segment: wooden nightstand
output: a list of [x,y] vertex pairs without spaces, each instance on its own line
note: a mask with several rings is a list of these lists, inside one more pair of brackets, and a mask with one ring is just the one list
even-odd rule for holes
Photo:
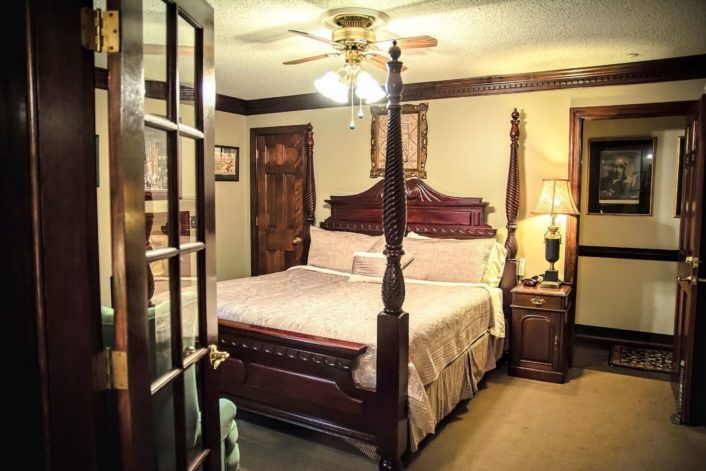
[[558,288],[542,288],[519,285],[512,290],[512,310],[511,339],[509,375],[526,378],[560,383],[564,383],[570,360],[570,352],[572,337],[573,322],[570,298],[572,287],[566,284]]

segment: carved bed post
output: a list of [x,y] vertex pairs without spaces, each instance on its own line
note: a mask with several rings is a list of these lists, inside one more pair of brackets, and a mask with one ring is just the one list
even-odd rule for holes
[[305,149],[306,167],[306,171],[304,185],[304,213],[307,226],[313,226],[315,222],[316,191],[315,186],[313,163],[313,148],[314,144],[313,133],[313,128],[310,122],[306,128],[305,141],[306,151]]
[[386,248],[387,264],[382,285],[382,297],[384,309],[377,317],[377,388],[379,426],[377,439],[381,457],[379,470],[402,470],[401,457],[407,447],[408,434],[407,425],[408,351],[409,322],[408,315],[402,309],[405,296],[405,286],[399,258],[404,254],[403,242],[406,226],[406,190],[402,157],[401,134],[401,97],[403,86],[401,75],[402,62],[398,60],[402,53],[395,40],[389,51],[391,59],[387,64],[388,76],[386,87],[388,95],[388,124],[382,217]]
[[304,243],[301,263],[306,265],[311,242],[310,231],[310,227],[315,225],[316,194],[313,161],[313,149],[314,143],[312,126],[310,122],[306,127],[305,138],[305,171],[304,180],[303,203],[304,217],[305,221],[303,229],[303,235]]
[[515,234],[518,223],[518,213],[520,202],[519,166],[518,161],[519,119],[519,114],[516,107],[511,115],[511,128],[510,132],[511,144],[510,160],[506,196],[507,238],[505,244],[507,251],[507,260],[501,283],[501,286],[504,292],[504,309],[507,317],[510,311],[509,306],[511,301],[510,290],[517,284],[517,265],[516,258],[518,251],[518,243]]

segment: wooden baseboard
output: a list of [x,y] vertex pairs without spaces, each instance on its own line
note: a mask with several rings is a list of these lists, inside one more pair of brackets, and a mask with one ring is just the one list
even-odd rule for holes
[[610,328],[595,326],[576,324],[574,338],[580,340],[603,343],[619,343],[637,347],[673,349],[673,335],[662,334],[629,330]]

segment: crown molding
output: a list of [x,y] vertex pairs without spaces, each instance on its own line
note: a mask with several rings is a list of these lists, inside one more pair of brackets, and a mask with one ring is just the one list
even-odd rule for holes
[[[501,75],[405,84],[403,101],[413,101],[541,91],[576,88],[648,83],[706,78],[706,54],[674,58],[599,66],[506,75]],[[217,94],[216,110],[244,115],[253,115],[348,106],[335,103],[318,93],[303,94],[248,100]],[[162,82],[146,81],[146,96],[152,98],[166,98],[166,85]],[[96,87],[107,89],[107,70],[96,68]],[[182,96],[193,96],[193,89],[181,87]]]
[[[233,97],[226,95],[216,94],[216,110],[243,115],[247,115],[247,101],[239,98]],[[148,98],[166,100],[167,96],[167,87],[165,82],[149,80],[145,80],[145,96]],[[107,69],[103,68],[95,68],[94,72],[95,88],[107,90],[108,86],[108,76]],[[193,87],[180,86],[180,99],[193,102],[194,92]]]

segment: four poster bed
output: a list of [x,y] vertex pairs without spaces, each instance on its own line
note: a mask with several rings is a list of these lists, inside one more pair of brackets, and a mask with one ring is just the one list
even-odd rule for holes
[[[311,237],[325,231],[345,231],[359,234],[378,235],[383,233],[387,262],[383,278],[354,284],[347,273],[307,266],[265,276],[218,283],[220,349],[230,352],[230,358],[222,365],[221,391],[241,408],[345,438],[362,448],[367,444],[381,456],[379,469],[401,469],[400,457],[408,449],[414,452],[420,440],[461,400],[471,397],[483,373],[493,368],[503,349],[510,291],[515,286],[517,243],[515,237],[519,201],[518,155],[519,113],[512,112],[510,167],[507,185],[507,254],[498,288],[474,283],[405,282],[402,276],[416,264],[415,260],[402,272],[403,244],[414,246],[412,239],[404,239],[409,230],[421,237],[459,239],[458,244],[496,238],[496,230],[484,222],[487,203],[478,198],[451,197],[439,193],[419,179],[404,180],[400,133],[401,65],[399,47],[391,47],[387,81],[389,122],[385,178],[361,194],[330,198],[331,216],[317,228],[311,228]],[[306,221],[314,225],[314,191],[313,172],[307,172],[304,208]],[[308,151],[308,169],[312,169],[312,151]]]

